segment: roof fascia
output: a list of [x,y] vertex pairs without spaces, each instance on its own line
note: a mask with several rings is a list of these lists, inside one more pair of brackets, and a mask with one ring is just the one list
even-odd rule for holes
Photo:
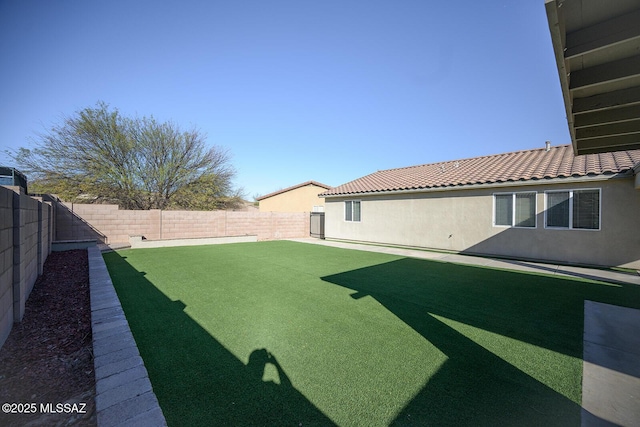
[[569,73],[566,67],[565,57],[566,37],[562,13],[560,6],[556,0],[545,0],[545,6],[557,70],[558,72],[560,83],[571,141],[574,154],[578,156],[578,149],[575,135],[574,118],[572,108],[572,97],[569,88]]

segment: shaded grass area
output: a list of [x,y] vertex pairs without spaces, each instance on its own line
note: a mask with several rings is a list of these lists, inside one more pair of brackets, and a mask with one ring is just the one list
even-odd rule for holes
[[169,425],[521,425],[580,425],[583,309],[584,299],[640,308],[639,287],[520,273],[282,241],[211,246],[132,250],[103,255]]

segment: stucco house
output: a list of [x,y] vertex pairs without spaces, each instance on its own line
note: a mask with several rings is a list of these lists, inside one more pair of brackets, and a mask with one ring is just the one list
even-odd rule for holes
[[324,199],[318,195],[332,187],[315,181],[306,181],[306,182],[296,185],[261,196],[256,199],[259,203],[259,210],[262,212],[322,212],[324,208]]
[[321,194],[325,199],[325,238],[436,249],[467,253],[576,264],[626,267],[640,269],[640,150],[633,150],[575,156],[571,145],[551,147],[548,143],[545,148],[522,151],[379,171],[331,189]]

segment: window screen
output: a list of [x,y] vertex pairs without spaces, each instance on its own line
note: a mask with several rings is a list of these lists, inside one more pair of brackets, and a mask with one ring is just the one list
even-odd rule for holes
[[513,212],[512,201],[512,194],[503,194],[499,195],[495,195],[495,225],[510,226],[512,225]]
[[535,219],[536,209],[536,193],[517,193],[515,199],[516,208],[515,209],[515,226],[520,227],[535,227],[536,223]]
[[573,228],[586,229],[599,229],[599,212],[600,208],[599,197],[599,190],[575,190],[573,193]]
[[569,192],[551,192],[547,194],[547,201],[546,224],[549,227],[562,227],[569,228]]
[[353,221],[355,221],[359,222],[361,219],[361,205],[360,201],[353,201],[353,205],[352,203],[353,209]]

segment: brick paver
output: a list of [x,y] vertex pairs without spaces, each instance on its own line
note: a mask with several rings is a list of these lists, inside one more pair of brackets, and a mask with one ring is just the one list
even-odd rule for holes
[[96,245],[88,248],[89,261],[94,361],[94,367],[96,379],[96,399],[97,421],[99,427],[124,426],[166,426],[166,421],[152,388],[148,375],[107,270],[100,251]]

